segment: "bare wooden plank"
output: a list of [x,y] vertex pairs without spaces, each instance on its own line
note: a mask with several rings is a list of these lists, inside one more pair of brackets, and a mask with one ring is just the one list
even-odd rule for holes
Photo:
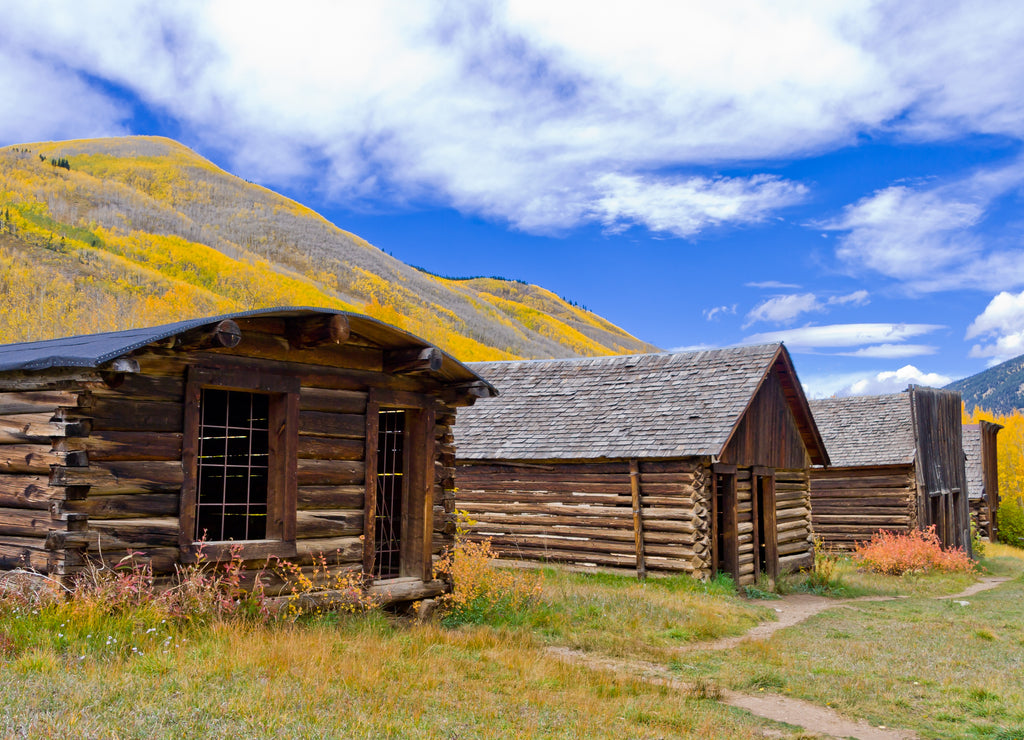
[[182,460],[182,434],[178,432],[165,432],[158,434],[134,431],[109,431],[95,430],[86,438],[71,438],[60,440],[54,444],[55,449],[87,449],[91,461],[107,461]]
[[45,537],[50,530],[67,529],[67,522],[53,519],[49,511],[43,510],[7,507],[0,507],[0,535],[27,536]]
[[93,429],[107,431],[139,431],[156,433],[181,432],[183,428],[183,407],[181,403],[158,401],[144,401],[135,399],[97,396],[93,400],[89,413],[93,420]]
[[352,461],[340,460],[308,460],[304,459],[297,462],[298,485],[303,486],[324,486],[355,485],[365,482],[365,464],[359,460]]
[[366,416],[359,414],[339,414],[314,411],[301,411],[299,417],[300,435],[307,436],[338,437],[347,437],[357,439],[364,439],[366,432]]
[[363,530],[365,512],[361,509],[339,509],[335,510],[324,510],[302,511],[297,512],[296,525],[296,539],[332,537],[362,534]]
[[48,511],[52,502],[65,500],[66,496],[64,489],[51,487],[48,475],[0,475],[0,506],[18,508],[30,509],[38,511]]
[[54,468],[51,477],[51,484],[58,486],[90,486],[90,495],[99,494],[127,494],[151,492],[172,491],[176,492],[181,490],[184,476],[182,465],[179,461],[108,461],[91,463],[89,467],[82,468],[62,467]]
[[74,391],[56,390],[40,391],[4,392],[0,394],[0,416],[46,413],[52,415],[55,409],[59,407],[78,407],[80,393]]
[[336,509],[349,508],[363,510],[365,498],[365,485],[358,484],[338,486],[298,486],[298,510],[313,509]]
[[96,495],[91,493],[86,499],[66,502],[63,507],[67,511],[87,514],[90,519],[107,519],[122,518],[127,519],[154,516],[177,516],[180,496],[176,493],[136,493],[120,495]]
[[303,387],[300,393],[300,410],[305,411],[317,411],[331,413],[352,414],[365,415],[367,402],[367,393],[363,391],[338,390]]

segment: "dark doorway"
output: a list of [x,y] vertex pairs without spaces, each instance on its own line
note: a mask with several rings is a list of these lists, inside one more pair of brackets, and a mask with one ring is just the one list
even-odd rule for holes
[[735,466],[715,465],[713,470],[714,484],[714,494],[712,504],[712,529],[713,573],[725,572],[731,575],[734,579],[738,579],[738,559],[736,472]]

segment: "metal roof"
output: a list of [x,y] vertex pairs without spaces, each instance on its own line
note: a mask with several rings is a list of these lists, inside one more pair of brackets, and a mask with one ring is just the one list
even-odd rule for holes
[[[252,310],[216,316],[193,319],[157,326],[31,342],[0,345],[0,372],[28,372],[67,368],[98,369],[113,361],[147,345],[203,326],[214,325],[226,319],[255,318],[266,317],[287,318],[329,314],[339,314],[347,317],[353,334],[372,337],[375,342],[386,348],[394,348],[418,346],[425,347],[431,346],[428,342],[407,332],[368,316],[334,309],[310,307],[280,307]],[[480,380],[479,375],[444,352],[441,375],[459,381]],[[493,395],[497,391],[488,383]]]
[[701,351],[576,359],[473,363],[469,367],[501,389],[500,397],[461,411],[454,432],[459,459],[579,459],[719,455],[777,356],[786,349],[776,344]]
[[824,440],[834,467],[905,464],[914,463],[916,451],[910,393],[875,396],[856,396],[815,400],[810,401],[810,407]]

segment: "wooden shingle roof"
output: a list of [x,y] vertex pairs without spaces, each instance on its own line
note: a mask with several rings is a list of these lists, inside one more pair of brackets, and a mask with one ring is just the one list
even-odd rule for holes
[[829,452],[832,466],[838,467],[907,464],[915,462],[916,447],[910,393],[904,393],[876,396],[857,396],[816,400],[810,402],[812,412]]
[[557,360],[472,363],[468,367],[498,388],[500,396],[461,411],[454,430],[458,457],[465,459],[548,460],[719,455],[767,374],[781,361],[794,379],[798,401],[794,414],[816,444],[813,454],[827,458],[784,347],[778,344],[688,352]]

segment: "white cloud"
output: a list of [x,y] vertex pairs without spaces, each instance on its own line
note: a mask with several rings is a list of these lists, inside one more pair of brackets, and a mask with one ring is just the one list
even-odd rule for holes
[[849,294],[829,297],[823,302],[813,293],[781,295],[763,301],[748,312],[743,328],[758,322],[772,322],[786,324],[796,319],[800,314],[827,311],[829,306],[847,306],[856,307],[869,303],[869,292],[865,290],[858,290]]
[[[592,3],[513,0],[506,2],[334,3],[323,0],[289,4],[224,0],[120,4],[37,0],[5,15],[0,48],[0,81],[4,85],[0,135],[11,141],[116,133],[131,114],[110,89],[122,90],[180,123],[188,143],[217,145],[243,176],[276,184],[298,177],[349,203],[386,194],[392,202],[419,199],[502,220],[531,231],[552,231],[594,221],[614,230],[637,226],[688,237],[716,224],[755,224],[805,196],[802,185],[765,174],[718,178],[712,173],[730,163],[790,158],[851,144],[859,133],[889,132],[923,142],[978,132],[1024,137],[1024,16],[1013,2],[931,4],[918,2],[756,3],[752,2],[607,4],[595,13]],[[888,233],[864,204],[851,218],[851,229]],[[937,197],[933,206],[963,203],[953,216],[969,224],[983,203]],[[960,247],[940,234],[932,240],[907,225],[910,235],[959,259]],[[900,252],[889,261],[876,249],[863,264],[913,271]],[[906,204],[911,194],[893,192],[891,206],[934,215],[928,203]],[[704,175],[670,176],[665,172],[699,169]]]
[[807,191],[805,186],[763,175],[746,178],[690,178],[679,182],[646,180],[640,177],[609,174],[598,179],[595,186],[600,194],[594,206],[594,212],[610,231],[622,231],[634,224],[644,225],[652,231],[668,233],[680,237],[690,237],[709,227],[729,223],[753,223],[762,221],[773,211],[800,202]]
[[747,315],[743,328],[759,322],[789,323],[802,313],[821,311],[825,308],[812,293],[779,296],[763,301],[752,309]]
[[812,398],[825,398],[835,396],[868,395],[878,395],[901,392],[911,384],[938,387],[944,387],[953,379],[938,373],[922,371],[912,365],[906,365],[894,371],[872,371],[867,374],[857,373],[811,376],[803,380],[804,391]]
[[867,290],[861,289],[845,295],[834,296],[827,299],[827,305],[837,305],[862,306],[869,303],[870,294]]
[[737,310],[737,304],[730,306],[724,305],[702,310],[702,313],[707,320],[710,321],[714,320],[718,315],[735,314]]
[[813,326],[764,332],[748,336],[744,341],[750,343],[785,342],[793,351],[810,350],[821,348],[841,348],[868,345],[895,343],[945,328],[941,325],[924,324],[860,323]]
[[1024,284],[1024,251],[988,248],[979,232],[994,201],[1006,193],[1024,188],[1024,160],[1018,160],[1008,166],[978,171],[967,177],[949,183],[918,185],[895,185],[876,192],[845,208],[841,216],[818,227],[841,233],[836,251],[838,257],[854,269],[874,271],[903,282],[912,290],[921,292],[964,288],[989,289]]
[[884,371],[856,381],[836,391],[835,395],[841,396],[860,395],[876,395],[899,392],[905,390],[910,384],[937,387],[942,387],[952,382],[952,378],[938,373],[931,373],[922,371],[912,365],[908,364],[894,371]]
[[989,358],[989,364],[994,365],[1024,353],[1024,291],[1014,294],[1003,291],[995,296],[980,315],[976,317],[967,330],[965,339],[989,339],[989,344],[974,344],[970,352],[971,357]]
[[933,345],[913,344],[896,344],[886,343],[861,348],[854,351],[836,353],[844,356],[894,359],[936,354],[939,348]]
[[744,284],[746,287],[750,287],[764,289],[798,289],[801,287],[799,284],[785,283],[778,281],[770,280],[768,281],[748,282]]

